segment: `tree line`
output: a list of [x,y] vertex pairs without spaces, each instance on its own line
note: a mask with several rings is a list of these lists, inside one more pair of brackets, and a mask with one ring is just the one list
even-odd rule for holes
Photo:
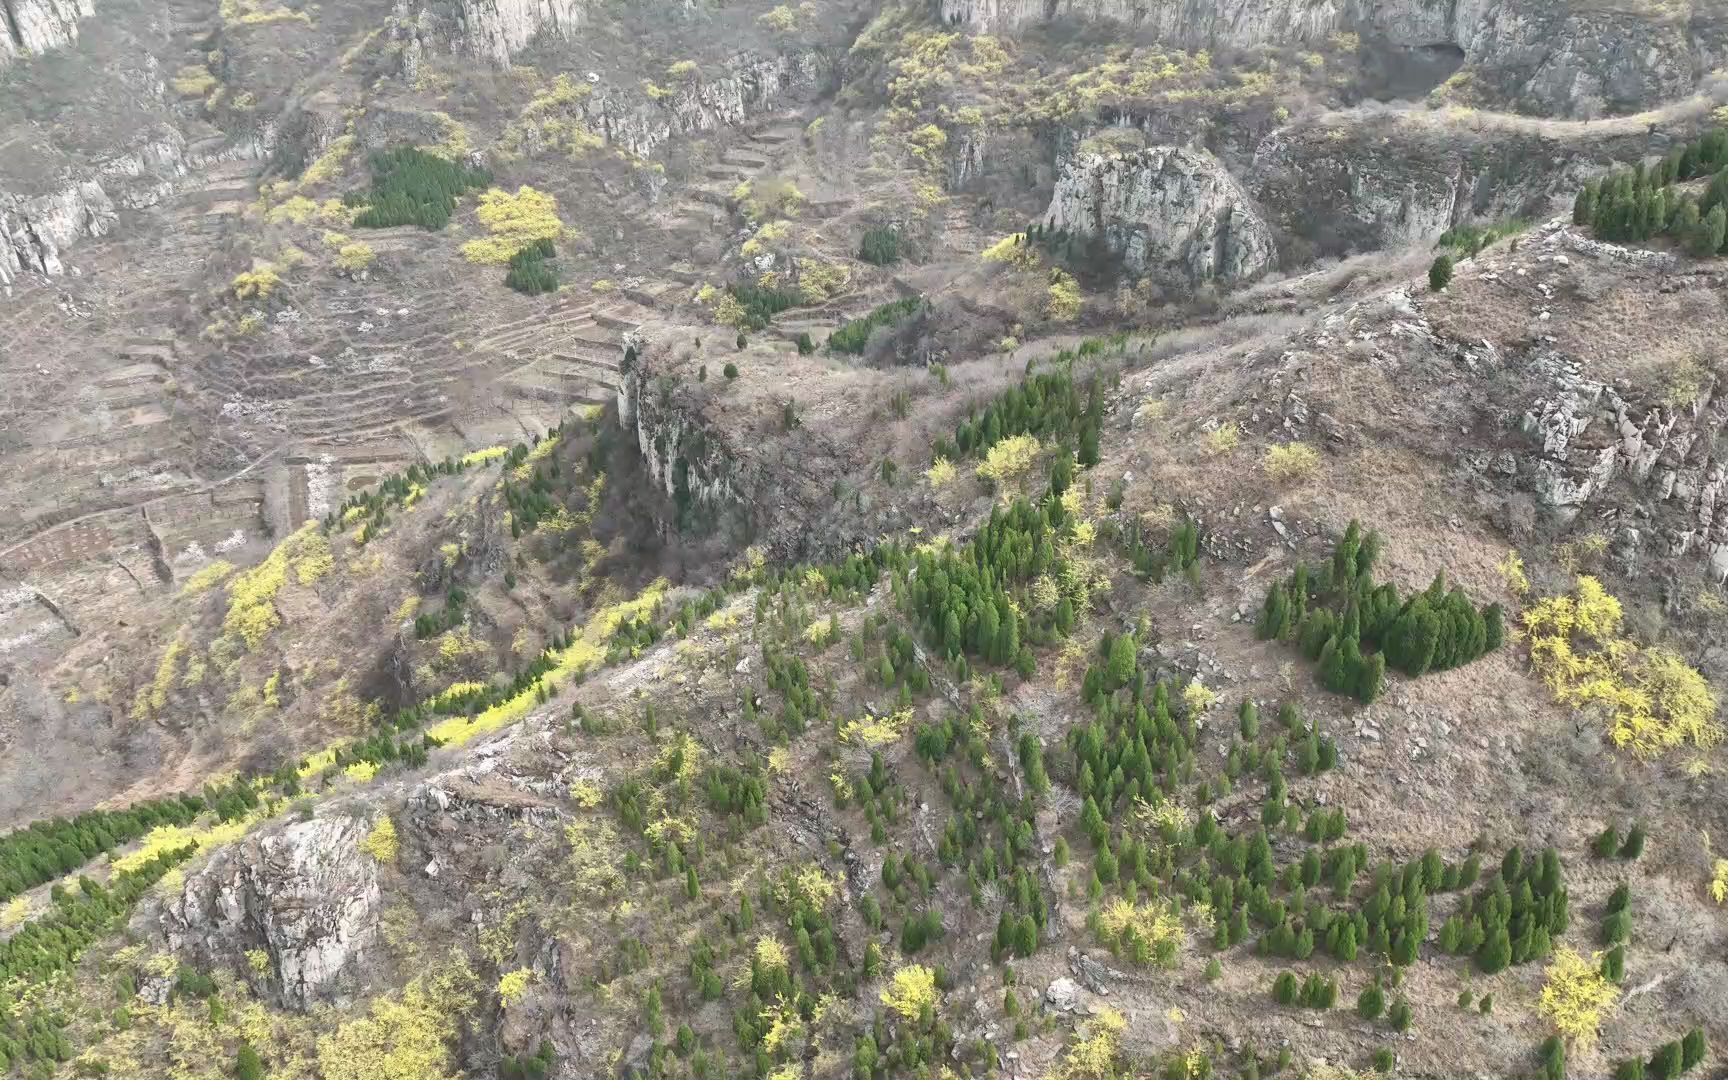
[[1256,626],[1260,640],[1291,640],[1318,666],[1321,683],[1334,692],[1351,694],[1366,704],[1377,699],[1388,666],[1411,677],[1456,668],[1500,646],[1505,636],[1504,613],[1497,603],[1478,609],[1458,587],[1448,589],[1442,571],[1425,591],[1402,598],[1393,584],[1375,584],[1372,571],[1382,545],[1378,532],[1363,533],[1359,522],[1352,520],[1329,562],[1316,569],[1299,562],[1289,577],[1271,586]]
[[[1590,180],[1574,199],[1573,223],[1590,227],[1598,237],[1615,242],[1642,242],[1658,236],[1672,237],[1696,257],[1707,257],[1723,250],[1728,238],[1728,132],[1716,130],[1673,150],[1653,164],[1639,163]],[[1709,176],[1710,180],[1700,198],[1677,190],[1673,185]]]
[[352,222],[358,228],[385,228],[413,224],[430,231],[441,230],[448,222],[460,197],[468,191],[486,187],[493,181],[488,170],[458,164],[440,156],[407,146],[374,152],[368,160],[373,182],[368,190],[346,194],[343,205],[359,209]]

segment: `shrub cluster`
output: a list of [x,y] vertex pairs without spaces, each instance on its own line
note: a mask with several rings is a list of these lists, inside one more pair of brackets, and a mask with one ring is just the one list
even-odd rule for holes
[[940,439],[934,448],[936,456],[955,460],[970,454],[982,455],[1003,438],[1030,434],[1046,442],[1069,443],[1077,447],[1076,461],[1087,468],[1098,462],[1098,430],[1103,416],[1102,387],[1095,378],[1082,387],[1067,368],[1028,375],[1021,384],[1001,393],[981,410],[971,410],[957,427],[953,441]]
[[[1616,242],[1641,241],[1665,234],[1684,244],[1695,256],[1706,257],[1722,250],[1728,230],[1728,131],[1715,130],[1673,151],[1653,165],[1638,164],[1592,180],[1578,193],[1574,204],[1573,223],[1590,227],[1599,237]],[[1710,175],[1711,180],[1701,200],[1677,191],[1672,185]]]
[[[17,978],[37,983],[71,967],[83,950],[123,921],[138,898],[175,865],[189,857],[197,847],[194,843],[177,850],[159,853],[137,869],[119,873],[107,887],[82,876],[76,892],[61,893],[49,911],[25,925],[0,944],[0,985]],[[0,1038],[0,1057],[17,1056]],[[1,1025],[0,1036],[10,1034]]]
[[887,266],[897,262],[900,257],[900,232],[892,226],[880,225],[868,228],[863,235],[860,245],[858,257],[863,261],[878,266]]
[[1352,520],[1330,563],[1316,571],[1300,562],[1290,577],[1271,586],[1256,628],[1261,640],[1292,640],[1318,667],[1323,685],[1369,704],[1378,697],[1387,665],[1410,676],[1458,667],[1501,645],[1504,637],[1504,616],[1498,604],[1478,610],[1459,588],[1447,589],[1443,574],[1438,574],[1427,590],[1402,599],[1393,584],[1375,584],[1371,573],[1382,543],[1377,533],[1362,534],[1359,523]]
[[1442,951],[1473,956],[1482,972],[1494,974],[1509,966],[1542,959],[1550,953],[1553,941],[1569,926],[1568,895],[1558,854],[1550,847],[1540,857],[1527,859],[1517,846],[1507,852],[1498,871],[1478,894],[1467,898],[1441,928],[1439,944]]
[[373,183],[368,191],[348,193],[343,204],[359,209],[352,224],[360,228],[385,228],[411,224],[435,231],[446,226],[460,196],[468,191],[486,187],[493,179],[487,170],[460,165],[442,157],[411,147],[399,147],[374,153],[369,160]]
[[919,310],[924,304],[922,297],[909,297],[883,304],[857,319],[848,320],[832,333],[827,340],[827,346],[830,351],[854,354],[863,354],[871,334],[879,327],[891,326]]
[[550,263],[555,257],[555,246],[551,239],[541,238],[533,241],[510,257],[505,282],[507,286],[518,292],[528,295],[534,295],[556,291],[559,285],[556,267]]
[[727,291],[740,307],[742,312],[738,348],[742,349],[745,344],[744,330],[754,331],[766,328],[774,316],[800,303],[801,297],[797,289],[764,286],[750,281],[728,285]]
[[192,794],[143,802],[123,811],[90,811],[70,820],[62,818],[38,821],[0,837],[0,901],[6,901],[30,889],[77,870],[99,854],[109,852],[140,837],[159,825],[184,825],[206,809],[206,801]]

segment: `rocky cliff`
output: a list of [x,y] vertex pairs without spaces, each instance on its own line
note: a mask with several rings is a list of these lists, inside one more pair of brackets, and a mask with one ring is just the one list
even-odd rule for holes
[[1554,198],[1565,199],[1605,161],[1628,161],[1670,148],[1670,134],[1650,135],[1643,126],[1575,125],[1564,140],[1524,126],[1457,127],[1444,123],[1444,115],[1417,109],[1368,115],[1349,114],[1281,127],[1260,142],[1240,175],[1266,217],[1288,239],[1286,262],[1302,262],[1310,255],[1331,255],[1433,242],[1442,232],[1463,221],[1545,217]]
[[726,125],[741,125],[784,100],[806,99],[815,94],[832,71],[832,60],[823,52],[812,50],[776,56],[738,56],[728,61],[717,75],[677,86],[669,96],[657,102],[648,101],[636,90],[601,90],[581,105],[590,126],[612,145],[623,147],[639,157],[648,157],[674,136],[714,130]]
[[1696,5],[1689,23],[1660,10],[1647,15],[1591,7],[1574,11],[1549,0],[1337,0],[964,0],[940,0],[943,20],[979,32],[1006,33],[1049,19],[1109,20],[1131,24],[1149,36],[1190,49],[1244,48],[1278,43],[1323,41],[1340,32],[1360,33],[1402,48],[1451,47],[1462,51],[1472,71],[1508,102],[1539,111],[1575,116],[1602,110],[1627,111],[1690,92],[1703,57],[1719,55],[1725,38],[1713,4]]
[[399,3],[394,14],[395,31],[404,44],[404,57],[411,70],[423,49],[448,51],[500,67],[508,67],[512,57],[540,35],[570,40],[585,20],[589,5],[585,0],[434,0],[424,4]]
[[150,208],[176,195],[198,170],[221,162],[251,160],[269,153],[267,141],[225,142],[220,148],[202,153],[193,150],[180,130],[162,124],[145,133],[132,147],[77,171],[38,194],[25,194],[0,188],[0,288],[11,286],[25,272],[55,277],[65,272],[65,252],[83,239],[105,236],[114,228],[120,211]]
[[262,972],[250,964],[248,973],[266,983],[270,992],[287,1006],[304,1009],[316,1001],[340,998],[354,978],[358,962],[377,936],[381,904],[376,861],[359,846],[374,824],[360,817],[335,814],[284,825],[219,851],[204,868],[187,876],[181,894],[166,905],[160,920],[170,948],[207,965],[230,965],[237,958],[261,949],[269,959]]
[[649,476],[671,501],[681,521],[724,521],[738,527],[748,516],[749,502],[737,488],[742,470],[726,451],[724,442],[687,402],[680,401],[673,386],[651,374],[648,358],[655,345],[639,338],[634,344],[639,353],[619,392],[619,419],[633,434]]
[[53,277],[65,272],[59,252],[80,237],[95,237],[107,234],[117,216],[111,199],[98,181],[86,179],[51,194],[25,200],[0,191],[0,286],[11,286],[20,273],[33,272]]
[[78,34],[78,20],[94,15],[93,0],[0,0],[0,69],[7,67],[12,61],[24,56],[43,53],[66,46],[76,41]]
[[1128,154],[1077,153],[1067,160],[1060,170],[1044,225],[1048,229],[1102,238],[1132,273],[1185,279],[1188,283],[1244,281],[1273,266],[1277,253],[1272,232],[1254,208],[1248,195],[1216,158],[1206,152],[1175,147],[1156,147]]

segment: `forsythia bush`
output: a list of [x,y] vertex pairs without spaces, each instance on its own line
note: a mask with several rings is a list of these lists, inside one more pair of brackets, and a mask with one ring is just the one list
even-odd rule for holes
[[256,269],[240,273],[233,278],[231,286],[234,295],[238,300],[267,298],[281,283],[280,277],[272,266],[265,264]]
[[1196,677],[1184,688],[1183,697],[1186,715],[1197,717],[1217,703],[1217,694],[1205,685]]
[[1315,473],[1319,466],[1319,453],[1312,447],[1300,441],[1269,447],[1263,460],[1263,468],[1268,477],[1277,482],[1295,482],[1307,479]]
[[986,460],[976,470],[977,475],[998,485],[1005,485],[1022,475],[1031,467],[1041,448],[1039,441],[1034,435],[1017,435],[1000,440],[990,447],[986,455]]
[[526,992],[532,980],[532,972],[528,969],[524,968],[511,971],[502,976],[498,984],[498,992],[504,1005],[508,1006],[520,999]]
[[1083,301],[1076,279],[1062,269],[1052,269],[1050,276],[1046,306],[1046,314],[1052,321],[1063,322],[1075,320],[1080,313]]
[[513,195],[495,187],[481,194],[478,216],[491,235],[463,244],[463,256],[471,262],[486,264],[505,264],[515,255],[537,241],[561,239],[564,228],[558,216],[556,197],[525,185]]
[[455,1016],[472,1005],[473,974],[459,962],[436,976],[415,978],[398,996],[383,995],[372,1002],[368,1014],[351,1020],[317,1041],[320,1074],[327,1080],[455,1080],[448,1047],[457,1034]]
[[1038,264],[1037,250],[1024,233],[1016,233],[1004,238],[983,251],[982,257],[985,261],[1000,263],[1019,269],[1028,269]]
[[1239,445],[1241,433],[1238,425],[1232,421],[1221,425],[1206,434],[1205,441],[1208,451],[1214,454],[1223,454],[1232,451]]
[[399,841],[397,831],[392,818],[386,815],[379,820],[370,831],[361,845],[363,850],[379,862],[387,864],[395,862],[399,849]]
[[1122,1014],[1113,1008],[1103,1007],[1084,1025],[1082,1037],[1070,1047],[1062,1063],[1051,1075],[1052,1080],[1113,1080],[1118,1074],[1118,1066],[1121,1055],[1121,1037],[1127,1023]]
[[1540,1011],[1551,1019],[1561,1034],[1583,1048],[1593,1044],[1606,1014],[1619,998],[1619,989],[1602,974],[1597,964],[1585,959],[1568,946],[1556,950],[1553,962],[1549,965],[1539,1003]]
[[1611,739],[1641,756],[1653,756],[1689,743],[1705,748],[1722,740],[1723,730],[1716,718],[1719,701],[1702,676],[1675,653],[1661,647],[1645,649],[1621,634],[1621,604],[1592,576],[1580,576],[1573,594],[1547,598],[1527,609],[1523,616],[1533,666],[1559,702],[1576,708],[1599,707],[1607,713]]
[[1175,901],[1165,899],[1136,903],[1121,899],[1113,901],[1098,913],[1097,932],[1102,942],[1118,955],[1126,955],[1137,964],[1175,967],[1178,954],[1187,937]]
[[281,542],[261,564],[233,577],[228,584],[229,608],[224,621],[225,631],[241,638],[249,648],[254,648],[282,621],[274,605],[274,599],[287,580],[290,568],[295,569],[297,578],[308,585],[329,570],[331,563],[328,544],[317,530],[317,522],[310,522]]
[[906,1019],[915,1021],[920,1018],[927,1006],[933,1013],[940,1002],[933,971],[921,965],[911,965],[900,969],[895,973],[891,987],[881,992],[880,998],[883,1003]]
[[932,487],[939,488],[951,483],[956,478],[956,468],[946,457],[937,457],[926,473],[927,479]]

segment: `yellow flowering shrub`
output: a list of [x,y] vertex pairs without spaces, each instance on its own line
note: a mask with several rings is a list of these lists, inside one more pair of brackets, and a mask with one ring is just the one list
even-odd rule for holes
[[1070,274],[1060,269],[1053,269],[1050,274],[1045,313],[1051,321],[1062,322],[1072,321],[1079,316],[1082,306],[1082,296],[1076,279]]
[[1309,478],[1318,470],[1320,460],[1318,452],[1310,445],[1300,442],[1291,442],[1268,447],[1261,466],[1267,476],[1275,482],[1286,483],[1300,482]]
[[1644,648],[1621,634],[1622,606],[1593,576],[1579,576],[1573,594],[1544,598],[1521,615],[1533,668],[1561,704],[1604,714],[1613,743],[1646,758],[1689,744],[1706,748],[1720,742],[1724,732],[1717,720],[1718,698],[1701,674],[1676,653],[1662,647]]
[[1017,269],[1029,269],[1036,266],[1039,262],[1037,251],[1024,233],[1015,233],[998,241],[982,251],[981,258],[988,262],[997,263]]
[[1619,998],[1619,988],[1601,973],[1598,963],[1585,959],[1570,947],[1562,946],[1556,950],[1553,960],[1547,968],[1539,1002],[1539,1010],[1552,1021],[1559,1033],[1583,1049],[1595,1043],[1602,1022]]
[[952,482],[956,476],[956,468],[947,458],[938,456],[926,473],[926,477],[932,488],[941,488]]
[[879,718],[867,714],[863,717],[846,721],[842,726],[839,733],[840,740],[849,744],[873,749],[888,745],[899,740],[913,720],[912,710],[908,708]]
[[328,543],[318,531],[315,522],[310,522],[285,539],[257,566],[234,576],[228,583],[229,608],[224,621],[224,631],[243,640],[249,648],[254,648],[282,622],[274,604],[275,597],[287,581],[290,568],[295,568],[297,579],[308,584],[327,572],[331,567]]
[[1196,716],[1215,705],[1217,701],[1217,694],[1206,686],[1196,676],[1183,690],[1183,700],[1187,715]]
[[386,814],[378,820],[361,844],[363,850],[380,863],[393,864],[399,852],[399,838],[393,819]]
[[986,453],[985,461],[976,468],[976,475],[999,486],[1007,485],[1027,472],[1035,461],[1042,447],[1035,435],[1017,435],[999,440]]
[[1118,955],[1125,956],[1137,964],[1170,967],[1176,963],[1178,954],[1186,939],[1186,930],[1174,901],[1164,898],[1136,903],[1118,897],[1098,912],[1097,931],[1101,942]]
[[1221,455],[1232,451],[1239,445],[1241,436],[1240,428],[1232,421],[1217,426],[1204,437],[1207,450],[1214,455]]
[[788,964],[788,955],[783,944],[777,939],[771,936],[763,936],[757,942],[754,952],[756,962],[764,970],[785,970]]
[[1061,1063],[1049,1075],[1050,1080],[1115,1080],[1122,1055],[1121,1038],[1127,1022],[1119,1011],[1106,1006],[1099,1009],[1082,1027],[1080,1037],[1070,1046]]
[[558,216],[556,197],[523,184],[514,195],[497,188],[489,189],[480,196],[478,216],[490,235],[464,244],[461,253],[471,262],[486,264],[502,264],[531,244],[540,240],[558,240],[564,233],[564,227]]
[[265,299],[281,285],[281,280],[275,269],[268,264],[263,264],[252,270],[242,272],[234,277],[231,282],[231,289],[236,299]]
[[910,965],[901,968],[894,974],[891,985],[880,993],[881,1002],[907,1020],[918,1020],[927,1008],[933,1012],[939,1007],[940,1000],[933,970],[921,965]]
[[366,1013],[342,1024],[332,1033],[317,1039],[318,1070],[323,1080],[456,1080],[458,1073],[449,1050],[457,1034],[456,1018],[473,1005],[473,974],[459,961],[437,975],[416,977],[398,994],[387,994],[374,999]]
[[200,595],[222,580],[234,570],[233,564],[219,559],[209,563],[188,577],[182,588],[182,594],[192,596]]
[[501,977],[497,989],[502,1003],[506,1006],[512,1005],[525,995],[532,981],[533,973],[529,969],[523,968],[508,972]]

